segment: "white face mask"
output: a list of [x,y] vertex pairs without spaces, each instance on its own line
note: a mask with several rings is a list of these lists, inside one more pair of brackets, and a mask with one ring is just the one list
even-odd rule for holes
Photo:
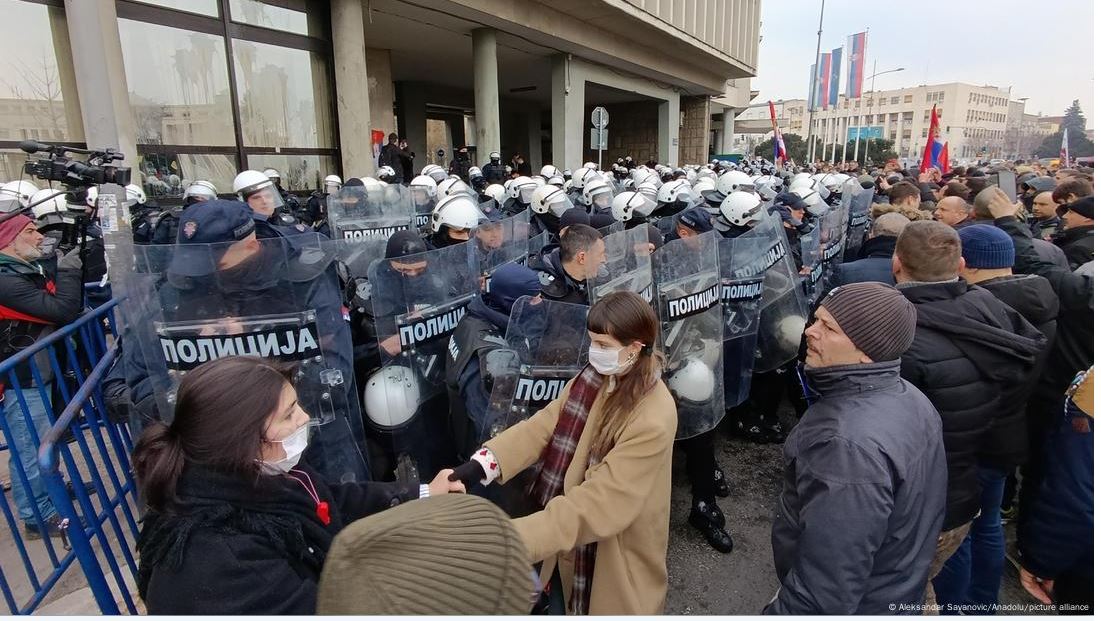
[[288,473],[290,469],[297,465],[308,444],[308,425],[302,425],[286,438],[280,441],[268,441],[273,444],[281,444],[287,457],[274,461],[263,460],[262,469],[269,474],[283,474]]
[[626,369],[628,365],[619,363],[619,353],[626,348],[610,349],[600,349],[595,345],[591,345],[589,351],[589,364],[599,373],[603,375],[617,375]]

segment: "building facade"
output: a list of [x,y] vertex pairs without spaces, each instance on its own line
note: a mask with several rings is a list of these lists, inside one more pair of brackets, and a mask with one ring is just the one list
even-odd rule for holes
[[186,180],[209,179],[226,194],[238,169],[273,167],[281,171],[285,186],[297,190],[315,189],[326,174],[373,175],[378,150],[392,131],[407,137],[418,169],[428,163],[448,164],[459,146],[469,146],[476,164],[486,162],[490,151],[525,155],[535,169],[545,162],[572,169],[598,157],[590,142],[590,112],[602,104],[609,112],[607,159],[625,155],[668,163],[706,160],[713,137],[712,116],[748,103],[748,78],[756,73],[760,0],[424,0],[0,0],[0,8],[16,27],[4,41],[0,63],[0,165],[2,181],[19,178],[26,156],[16,149],[23,139],[81,147],[117,147],[151,196],[177,199]]

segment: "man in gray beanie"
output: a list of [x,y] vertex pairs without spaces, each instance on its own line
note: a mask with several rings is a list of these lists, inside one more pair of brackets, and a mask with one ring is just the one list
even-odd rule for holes
[[815,313],[815,322],[806,330],[807,344],[804,389],[810,406],[788,437],[784,447],[785,476],[772,534],[774,561],[781,588],[764,612],[783,615],[827,614],[831,615],[920,613],[929,570],[944,514],[947,475],[940,418],[928,398],[900,376],[900,358],[913,342],[916,326],[916,309],[900,292],[883,283],[846,284],[829,292]]

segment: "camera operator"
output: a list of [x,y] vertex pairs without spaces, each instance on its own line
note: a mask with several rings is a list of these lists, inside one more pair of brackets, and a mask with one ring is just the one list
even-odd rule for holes
[[[0,362],[33,345],[59,327],[75,320],[80,313],[82,304],[81,259],[78,246],[61,257],[56,264],[56,273],[44,267],[42,243],[45,238],[30,217],[21,214],[0,222]],[[43,536],[40,524],[35,520],[33,506],[37,505],[49,536],[61,535],[60,518],[47,493],[45,483],[39,473],[36,446],[29,425],[33,425],[39,439],[49,429],[48,404],[41,395],[50,395],[54,379],[47,351],[37,354],[43,385],[36,385],[28,365],[19,365],[15,372],[20,389],[4,385],[2,406],[10,434],[6,439],[12,450],[10,459],[18,458],[30,489],[25,489],[21,477],[11,475],[12,494],[27,537],[33,539]],[[20,396],[27,407],[26,416],[20,406]],[[15,464],[9,463],[9,471],[15,474]]]

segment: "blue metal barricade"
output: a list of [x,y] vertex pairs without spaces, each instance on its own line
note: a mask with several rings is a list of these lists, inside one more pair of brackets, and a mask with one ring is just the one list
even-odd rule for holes
[[[111,300],[0,363],[0,382],[4,387],[4,398],[0,405],[0,426],[9,454],[10,493],[5,492],[0,511],[7,523],[14,551],[0,557],[0,593],[12,614],[29,614],[38,608],[76,560],[102,613],[120,613],[106,575],[113,576],[119,599],[130,613],[136,612],[124,574],[137,575],[132,551],[138,530],[135,489],[128,461],[132,444],[127,427],[108,421],[100,383],[119,354],[113,314],[117,301]],[[66,404],[60,415],[55,415],[53,404]]]

